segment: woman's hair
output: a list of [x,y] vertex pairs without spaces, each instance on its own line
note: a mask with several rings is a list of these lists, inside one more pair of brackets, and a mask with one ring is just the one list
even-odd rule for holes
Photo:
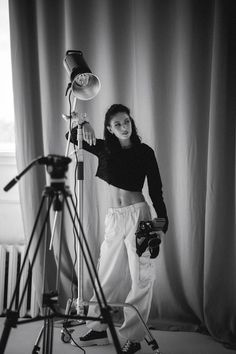
[[113,104],[107,111],[105,115],[104,126],[104,141],[105,139],[106,146],[110,152],[116,150],[120,149],[121,147],[120,143],[118,139],[114,134],[110,133],[107,127],[110,126],[110,123],[113,117],[118,113],[125,113],[129,116],[131,123],[132,129],[132,133],[130,138],[131,142],[133,145],[141,143],[141,139],[138,135],[137,133],[137,129],[135,123],[133,119],[130,115],[130,109],[127,107],[121,104]]

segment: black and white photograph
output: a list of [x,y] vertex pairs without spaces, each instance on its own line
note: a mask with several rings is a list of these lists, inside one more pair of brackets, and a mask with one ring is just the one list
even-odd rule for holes
[[1,0],[0,7],[0,162],[0,354],[96,354],[236,354],[236,241],[235,218],[236,150],[235,124],[236,120],[236,0]]

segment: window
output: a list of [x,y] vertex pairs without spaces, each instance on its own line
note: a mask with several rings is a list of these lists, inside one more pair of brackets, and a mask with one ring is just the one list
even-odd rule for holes
[[11,61],[10,48],[10,40],[9,17],[9,13],[8,0],[1,0],[0,3],[0,75],[1,79],[0,92],[0,153],[9,152],[14,152],[15,148],[14,123],[14,111],[13,100],[12,77]]
[[15,150],[14,121],[13,93],[12,86],[12,73],[11,66],[10,43],[9,16],[8,0],[0,0],[0,76],[1,80],[0,91],[0,218],[1,222],[0,235],[0,244],[19,244],[23,243],[25,239],[19,197],[19,193],[18,186],[16,186],[7,193],[3,191],[3,187],[15,176],[18,174],[16,165]]

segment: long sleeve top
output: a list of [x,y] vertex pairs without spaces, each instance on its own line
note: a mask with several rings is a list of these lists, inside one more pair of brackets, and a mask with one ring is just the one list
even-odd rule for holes
[[[168,219],[166,207],[163,199],[162,184],[161,178],[156,158],[153,149],[144,143],[137,144],[127,149],[120,149],[112,153],[108,151],[104,140],[100,139],[96,139],[96,144],[91,146],[83,140],[83,149],[98,157],[98,165],[96,173],[96,176],[107,182],[109,184],[122,189],[130,191],[142,192],[145,179],[147,177],[148,191],[154,208],[158,217],[165,218],[166,222],[163,231],[166,232],[168,227]],[[76,132],[72,130],[72,134],[71,139],[73,143],[77,144],[76,136]]]

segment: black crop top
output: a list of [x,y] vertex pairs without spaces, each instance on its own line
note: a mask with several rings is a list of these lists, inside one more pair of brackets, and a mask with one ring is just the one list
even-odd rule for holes
[[[97,156],[98,158],[98,166],[96,176],[114,186],[125,190],[141,192],[143,188],[145,177],[147,177],[148,188],[149,194],[158,217],[162,217],[166,218],[166,223],[163,231],[166,232],[168,227],[168,218],[165,204],[163,199],[162,188],[162,184],[158,166],[154,152],[148,145],[141,143],[127,149],[119,149],[118,151],[111,153],[108,152],[105,146],[105,141],[101,139],[96,139],[96,145],[90,145],[83,140],[83,149]],[[77,136],[76,127],[72,130],[71,141],[77,145]]]

